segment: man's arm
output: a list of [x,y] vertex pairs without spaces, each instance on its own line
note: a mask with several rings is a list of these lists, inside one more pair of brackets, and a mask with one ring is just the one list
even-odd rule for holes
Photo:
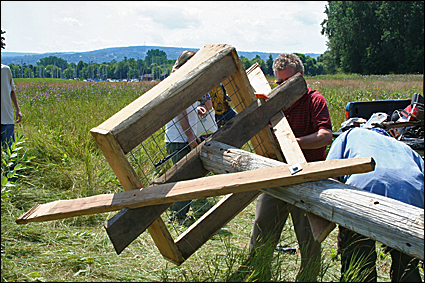
[[332,143],[332,130],[324,128],[321,128],[316,132],[312,134],[305,136],[297,138],[296,138],[299,145],[302,149],[315,149],[323,147]]
[[22,119],[22,114],[19,106],[18,103],[15,91],[12,90],[11,93],[11,99],[13,104],[15,108],[16,114],[16,123],[19,123]]

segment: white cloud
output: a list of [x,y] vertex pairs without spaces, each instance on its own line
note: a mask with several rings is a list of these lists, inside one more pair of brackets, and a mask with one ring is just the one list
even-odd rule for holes
[[82,25],[77,19],[70,17],[67,17],[63,18],[59,21],[69,24],[71,26],[77,27],[81,27]]
[[[321,28],[320,24],[325,17],[324,10],[326,2],[272,1],[188,1],[184,2],[174,1],[128,1],[76,2],[72,1],[38,2],[2,1],[2,29],[7,31],[6,40],[8,51],[48,52],[53,51],[86,51],[110,47],[141,45],[153,45],[198,48],[211,43],[225,43],[235,46],[237,50],[246,51],[320,53],[326,50],[326,38],[320,34]],[[25,36],[35,38],[31,45],[21,39]],[[12,15],[11,11],[21,11]],[[37,44],[37,40],[46,44]]]

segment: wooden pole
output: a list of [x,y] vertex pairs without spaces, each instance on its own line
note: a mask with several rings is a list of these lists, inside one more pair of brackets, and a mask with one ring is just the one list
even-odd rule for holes
[[[424,260],[424,213],[423,209],[353,187],[334,180],[329,179],[324,181],[308,182],[287,187],[262,189],[262,191],[282,200],[321,217],[386,245],[418,259]],[[201,151],[201,159],[205,168],[218,174],[231,172],[235,172],[282,165],[283,163],[275,160],[271,160],[224,144],[215,142],[207,142]]]

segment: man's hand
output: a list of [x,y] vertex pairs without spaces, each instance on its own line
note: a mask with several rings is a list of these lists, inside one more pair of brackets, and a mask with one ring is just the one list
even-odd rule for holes
[[19,123],[22,119],[22,114],[20,110],[16,112],[16,123]]
[[208,111],[206,108],[207,107],[201,106],[197,106],[197,112],[200,117],[202,117],[206,115]]

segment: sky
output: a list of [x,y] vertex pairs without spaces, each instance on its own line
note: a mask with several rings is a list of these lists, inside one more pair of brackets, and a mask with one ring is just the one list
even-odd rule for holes
[[54,52],[82,52],[114,47],[139,46],[161,46],[170,47],[201,48],[206,44],[229,44],[241,51],[255,51],[275,53],[289,52],[322,54],[326,49],[327,38],[321,34],[321,22],[326,18],[325,9],[326,1],[181,1],[27,1],[1,1],[1,29],[7,32],[3,35],[6,46],[2,51],[39,53]]

